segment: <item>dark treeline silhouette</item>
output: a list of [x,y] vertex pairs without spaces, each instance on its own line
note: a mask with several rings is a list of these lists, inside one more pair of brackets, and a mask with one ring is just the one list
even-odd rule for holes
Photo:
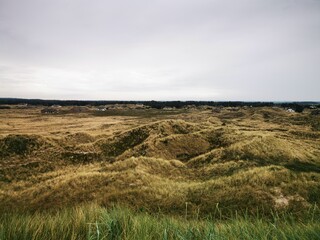
[[291,108],[298,112],[302,112],[304,108],[312,106],[320,107],[319,102],[254,102],[232,101],[113,101],[97,100],[99,101],[91,100],[54,100],[32,99],[8,98],[0,98],[0,104],[5,105],[11,105],[24,104],[33,105],[50,106],[54,105],[69,106],[83,106],[88,105],[95,106],[111,104],[143,104],[157,109],[161,109],[165,107],[169,107],[182,108],[189,105],[198,106],[205,106],[203,105],[218,107],[241,107],[245,106],[260,107],[266,107],[279,106],[285,108]]

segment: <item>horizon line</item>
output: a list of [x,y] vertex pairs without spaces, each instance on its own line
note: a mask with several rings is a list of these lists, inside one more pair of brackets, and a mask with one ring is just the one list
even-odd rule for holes
[[0,100],[25,100],[30,101],[28,100],[47,101],[68,101],[89,102],[249,102],[256,103],[254,102],[275,103],[320,103],[320,100],[178,100],[180,99],[172,100],[128,100],[122,99],[124,100],[105,99],[101,100],[95,99],[94,100],[90,99],[54,99],[34,98],[30,98],[10,97],[0,97]]

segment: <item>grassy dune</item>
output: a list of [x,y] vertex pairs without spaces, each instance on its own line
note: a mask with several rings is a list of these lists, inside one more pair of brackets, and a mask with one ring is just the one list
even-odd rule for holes
[[[88,229],[63,224],[76,219],[84,224],[91,222],[117,221],[116,214],[132,216],[135,226],[127,229],[130,235],[120,235],[126,239],[139,239],[139,231],[149,231],[154,228],[155,238],[191,239],[192,234],[201,234],[193,238],[210,239],[210,230],[222,239],[229,234],[227,229],[246,229],[247,234],[255,233],[261,240],[269,231],[276,238],[292,235],[293,240],[299,233],[310,234],[309,240],[314,238],[317,229],[315,219],[319,219],[319,211],[314,211],[320,203],[320,133],[318,128],[320,116],[311,114],[307,109],[302,113],[289,113],[279,108],[250,108],[194,109],[167,111],[155,110],[123,111],[98,113],[88,107],[85,112],[74,113],[66,108],[62,114],[41,114],[39,106],[23,109],[0,109],[0,205],[2,232],[5,236],[14,236],[16,222],[22,221],[20,230],[30,239],[30,234],[58,234],[57,230],[48,229],[40,223],[42,218],[52,220],[52,228],[59,224],[65,227],[66,239],[72,239],[70,234],[80,234],[82,238],[88,238]],[[274,230],[274,220],[277,213],[285,223]],[[108,211],[113,205],[122,205],[135,211],[117,209]],[[223,220],[220,224],[206,220],[197,221],[189,219],[209,219]],[[167,221],[173,221],[174,230],[167,230]],[[151,224],[145,228],[143,218],[156,225],[152,228]],[[196,225],[195,233],[188,233],[192,223]],[[155,214],[167,214],[176,218],[163,216],[159,219]],[[258,231],[251,229],[256,225],[262,226]],[[106,232],[101,224],[101,234]],[[311,210],[313,221],[308,218]],[[296,219],[294,223],[290,222],[292,218]],[[251,238],[248,234],[242,238]],[[184,237],[179,237],[180,232]]]

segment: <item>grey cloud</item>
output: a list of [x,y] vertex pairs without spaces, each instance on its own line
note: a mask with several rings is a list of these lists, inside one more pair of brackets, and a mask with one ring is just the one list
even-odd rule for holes
[[320,100],[319,95],[314,89],[320,89],[318,62],[320,62],[320,2],[312,0],[261,0],[221,1],[204,0],[200,1],[164,0],[117,1],[59,0],[54,1],[44,0],[0,0],[0,65],[6,68],[0,68],[0,96],[25,97],[107,99],[176,99],[229,100]]

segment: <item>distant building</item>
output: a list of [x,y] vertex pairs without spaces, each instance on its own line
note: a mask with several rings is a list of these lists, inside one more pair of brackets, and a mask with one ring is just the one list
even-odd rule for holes
[[61,108],[63,106],[59,105],[55,105],[57,104],[50,106],[53,108]]
[[99,108],[98,106],[96,110],[99,111],[103,111],[103,112],[107,110],[108,109],[104,106],[99,106]]
[[137,109],[142,109],[147,108],[142,104],[136,104],[135,107]]

